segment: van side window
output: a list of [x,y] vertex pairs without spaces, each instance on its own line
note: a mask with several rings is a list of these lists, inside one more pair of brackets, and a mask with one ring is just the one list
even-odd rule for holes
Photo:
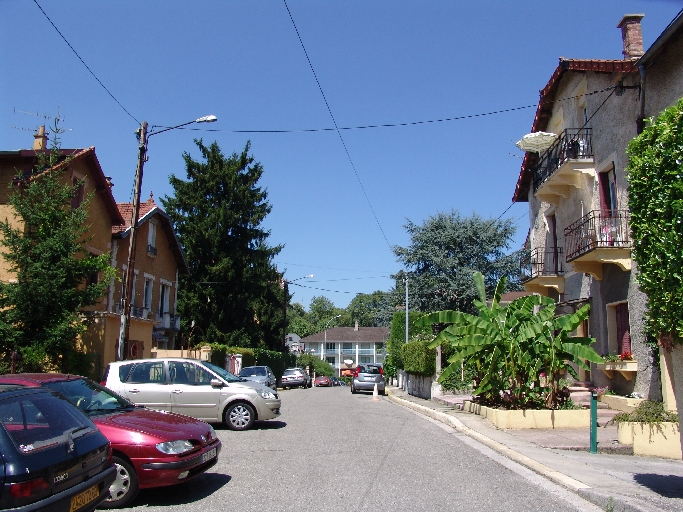
[[166,384],[166,377],[164,371],[163,362],[147,362],[145,363],[141,363],[135,364],[128,378],[127,382],[140,384],[149,383],[159,383]]

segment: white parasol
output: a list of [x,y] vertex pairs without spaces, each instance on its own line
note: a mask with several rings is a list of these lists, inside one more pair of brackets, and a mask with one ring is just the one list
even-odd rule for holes
[[516,143],[516,146],[523,151],[540,153],[546,150],[552,146],[558,138],[557,134],[545,132],[535,132],[523,136],[521,140]]

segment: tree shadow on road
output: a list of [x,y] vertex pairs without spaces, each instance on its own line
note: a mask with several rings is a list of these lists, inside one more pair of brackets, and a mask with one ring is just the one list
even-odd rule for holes
[[160,506],[189,504],[203,499],[211,495],[225,485],[230,482],[231,476],[223,474],[213,473],[206,473],[197,477],[182,484],[141,490],[135,500],[131,503],[130,507],[143,506]]
[[662,496],[670,498],[683,498],[683,477],[674,475],[646,474],[635,474],[634,477],[635,481]]

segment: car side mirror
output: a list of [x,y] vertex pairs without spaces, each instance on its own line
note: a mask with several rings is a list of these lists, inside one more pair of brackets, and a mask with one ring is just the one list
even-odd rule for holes
[[213,379],[209,382],[212,387],[219,388],[224,386],[224,384],[221,380],[217,379]]

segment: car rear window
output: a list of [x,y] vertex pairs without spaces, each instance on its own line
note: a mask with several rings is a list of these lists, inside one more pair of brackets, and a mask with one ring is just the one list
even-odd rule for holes
[[296,375],[300,373],[296,370],[290,369],[284,371],[283,375]]
[[48,392],[37,394],[11,396],[0,400],[0,422],[21,453],[30,453],[61,444],[72,444],[74,439],[95,431],[96,427],[90,420],[71,405],[66,399]]
[[376,375],[380,374],[380,370],[378,366],[371,366],[367,365],[369,366],[361,366],[361,373],[372,374]]
[[265,368],[261,367],[246,367],[248,368],[244,368],[240,371],[239,376],[243,377],[252,376],[265,376],[266,372]]

